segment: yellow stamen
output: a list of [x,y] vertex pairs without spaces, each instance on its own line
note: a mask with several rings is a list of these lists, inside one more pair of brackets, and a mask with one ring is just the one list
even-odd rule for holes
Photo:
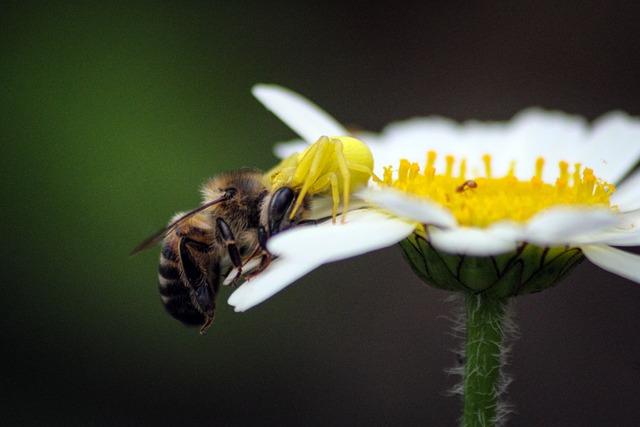
[[460,166],[460,168],[459,179],[462,180],[465,178],[466,172],[466,159],[462,159]]
[[454,174],[456,159],[452,156],[446,157],[444,174],[437,174],[435,169],[436,153],[431,150],[427,155],[426,168],[422,171],[417,163],[411,163],[405,159],[401,160],[396,174],[392,167],[385,168],[383,182],[379,185],[388,186],[418,196],[428,198],[450,209],[461,225],[468,226],[485,227],[500,220],[512,220],[518,222],[524,222],[541,210],[555,205],[610,206],[609,198],[615,189],[613,185],[598,179],[590,168],[583,168],[581,164],[574,164],[571,172],[569,163],[562,161],[558,164],[559,174],[554,184],[544,182],[542,178],[545,162],[543,158],[536,159],[535,174],[530,180],[522,181],[517,178],[515,172],[516,165],[512,162],[506,176],[494,178],[490,155],[483,155],[484,175],[467,179],[467,164],[465,159],[460,160],[458,176]]
[[491,171],[491,159],[490,155],[487,154],[482,157],[482,159],[485,165],[485,172],[488,179],[489,177],[489,180],[492,176]]

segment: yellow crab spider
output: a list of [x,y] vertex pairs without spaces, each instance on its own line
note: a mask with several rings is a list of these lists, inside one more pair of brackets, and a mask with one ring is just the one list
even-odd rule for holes
[[[373,157],[368,147],[362,142],[355,138],[346,136],[339,136],[331,137],[323,136],[301,153],[296,153],[285,159],[269,173],[270,178],[274,189],[285,186],[290,187],[299,194],[289,217],[293,219],[303,200],[306,195],[331,195],[333,201],[332,218],[335,223],[340,201],[340,192],[342,192],[342,210],[345,214],[348,209],[349,196],[353,190],[366,184],[371,177],[377,179],[373,172]],[[344,214],[341,222],[345,221]]]

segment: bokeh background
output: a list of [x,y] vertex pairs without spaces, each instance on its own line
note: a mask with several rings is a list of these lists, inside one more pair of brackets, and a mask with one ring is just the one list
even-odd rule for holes
[[[197,207],[199,184],[216,172],[248,165],[265,169],[273,165],[272,144],[295,136],[249,95],[255,82],[276,82],[307,95],[344,122],[377,131],[390,121],[435,113],[458,119],[507,119],[523,108],[534,105],[581,114],[591,119],[616,108],[639,114],[640,12],[633,2],[517,2],[517,6],[494,2],[358,2],[328,3],[167,1],[55,2],[4,1],[0,9],[0,167],[3,199],[1,261],[0,425],[455,425],[460,412],[460,399],[446,395],[456,380],[443,371],[455,365],[456,339],[449,334],[454,304],[445,295],[418,282],[395,247],[324,267],[248,313],[236,314],[227,305],[228,289],[220,295],[217,321],[204,338],[170,318],[162,309],[156,287],[157,249],[129,259],[130,249],[164,224],[175,211]],[[510,424],[522,426],[637,425],[640,415],[640,315],[640,285],[601,271],[586,262],[560,286],[542,293],[518,298],[516,309],[521,338],[515,342],[510,370],[515,379],[508,393],[517,410]]]

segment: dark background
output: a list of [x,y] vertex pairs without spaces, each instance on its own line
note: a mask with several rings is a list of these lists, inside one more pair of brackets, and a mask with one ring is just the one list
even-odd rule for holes
[[[2,214],[1,276],[0,425],[23,425],[454,425],[460,413],[460,400],[445,395],[456,379],[443,372],[457,363],[451,350],[459,345],[449,333],[454,303],[446,302],[446,294],[420,284],[395,247],[324,267],[247,314],[235,314],[227,305],[228,289],[221,295],[216,323],[204,338],[164,314],[156,288],[157,249],[128,259],[129,250],[167,221],[175,211],[196,207],[200,182],[219,171],[248,165],[265,169],[273,165],[272,143],[295,136],[249,95],[255,82],[276,82],[307,95],[344,122],[379,131],[388,122],[418,115],[439,114],[459,119],[506,119],[531,104],[581,114],[591,119],[616,108],[639,114],[640,12],[633,2],[535,2],[536,6],[509,6],[493,2],[385,3],[307,4],[303,2],[109,2],[109,6],[78,2],[45,5],[4,1],[0,9],[0,97]],[[518,298],[516,309],[521,338],[515,342],[510,371],[515,378],[508,395],[518,409],[510,424],[521,426],[637,425],[640,415],[640,315],[640,285],[601,271],[586,262],[556,289]]]

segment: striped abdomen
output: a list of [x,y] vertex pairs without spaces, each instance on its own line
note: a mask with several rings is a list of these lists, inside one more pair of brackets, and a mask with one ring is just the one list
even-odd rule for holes
[[213,319],[215,308],[215,298],[219,283],[219,267],[212,246],[213,237],[209,225],[204,218],[196,216],[190,219],[175,230],[170,232],[164,240],[159,263],[159,287],[161,298],[167,312],[175,318],[188,325],[202,325],[202,332],[210,325]]

